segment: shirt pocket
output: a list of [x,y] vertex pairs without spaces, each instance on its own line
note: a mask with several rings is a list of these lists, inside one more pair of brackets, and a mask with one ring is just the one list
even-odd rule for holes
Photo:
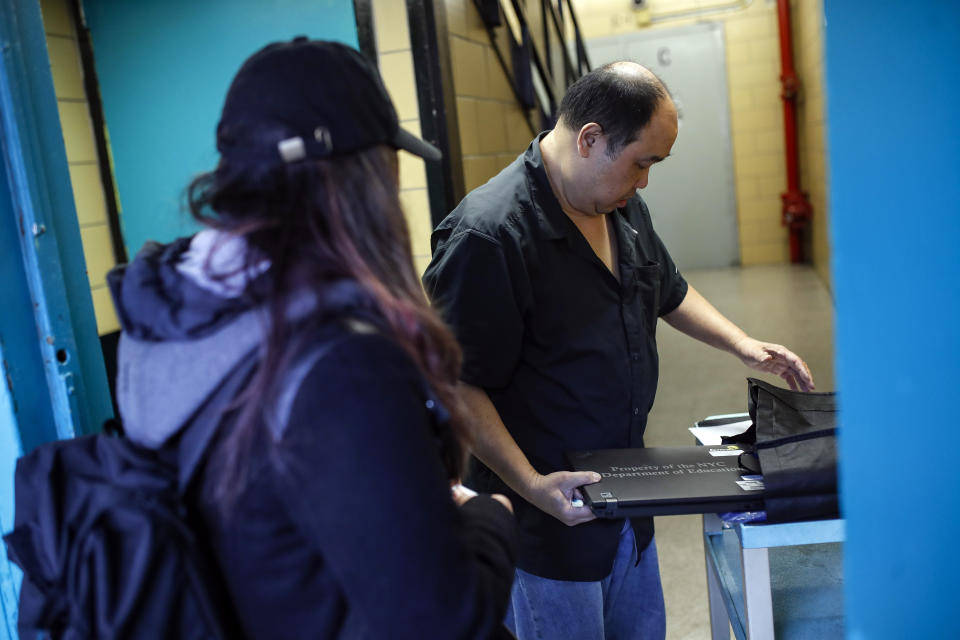
[[634,298],[633,303],[638,309],[646,325],[647,332],[651,336],[655,334],[660,305],[662,273],[662,266],[657,262],[648,260],[646,265],[634,267],[633,274],[633,292]]

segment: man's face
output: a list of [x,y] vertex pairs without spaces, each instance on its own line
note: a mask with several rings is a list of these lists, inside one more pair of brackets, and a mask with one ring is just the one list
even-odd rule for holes
[[634,141],[623,148],[612,159],[607,152],[608,141],[605,135],[599,135],[591,148],[589,163],[590,169],[585,174],[582,189],[588,193],[592,211],[597,214],[605,214],[625,205],[637,190],[646,187],[651,166],[667,157],[676,139],[678,131],[676,110],[671,101],[665,99],[657,109],[651,120]]

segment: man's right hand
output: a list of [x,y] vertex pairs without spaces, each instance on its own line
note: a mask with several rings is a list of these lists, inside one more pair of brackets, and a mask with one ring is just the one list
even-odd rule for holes
[[523,497],[535,506],[569,526],[578,525],[596,518],[588,506],[573,506],[573,500],[583,498],[578,487],[598,482],[602,477],[594,472],[573,472],[559,471],[545,475],[535,474],[529,482]]

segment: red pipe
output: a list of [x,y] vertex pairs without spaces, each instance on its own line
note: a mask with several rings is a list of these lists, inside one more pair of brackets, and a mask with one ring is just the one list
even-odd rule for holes
[[791,263],[804,262],[803,247],[803,235],[812,214],[812,208],[806,194],[800,190],[797,144],[796,117],[796,99],[800,84],[794,66],[792,47],[789,0],[778,0],[778,19],[781,60],[781,76],[785,140],[787,180],[787,190],[781,194],[782,204],[782,224],[789,228],[790,252]]

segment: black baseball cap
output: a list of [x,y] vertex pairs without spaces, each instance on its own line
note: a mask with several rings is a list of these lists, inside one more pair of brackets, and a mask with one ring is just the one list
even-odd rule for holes
[[397,114],[376,68],[358,51],[341,43],[315,40],[300,36],[288,42],[271,43],[251,56],[241,67],[228,90],[217,132],[217,148],[224,157],[236,161],[267,162],[272,161],[294,162],[307,158],[327,158],[352,153],[381,144],[408,151],[427,160],[439,160],[442,154],[437,148],[400,128]]

